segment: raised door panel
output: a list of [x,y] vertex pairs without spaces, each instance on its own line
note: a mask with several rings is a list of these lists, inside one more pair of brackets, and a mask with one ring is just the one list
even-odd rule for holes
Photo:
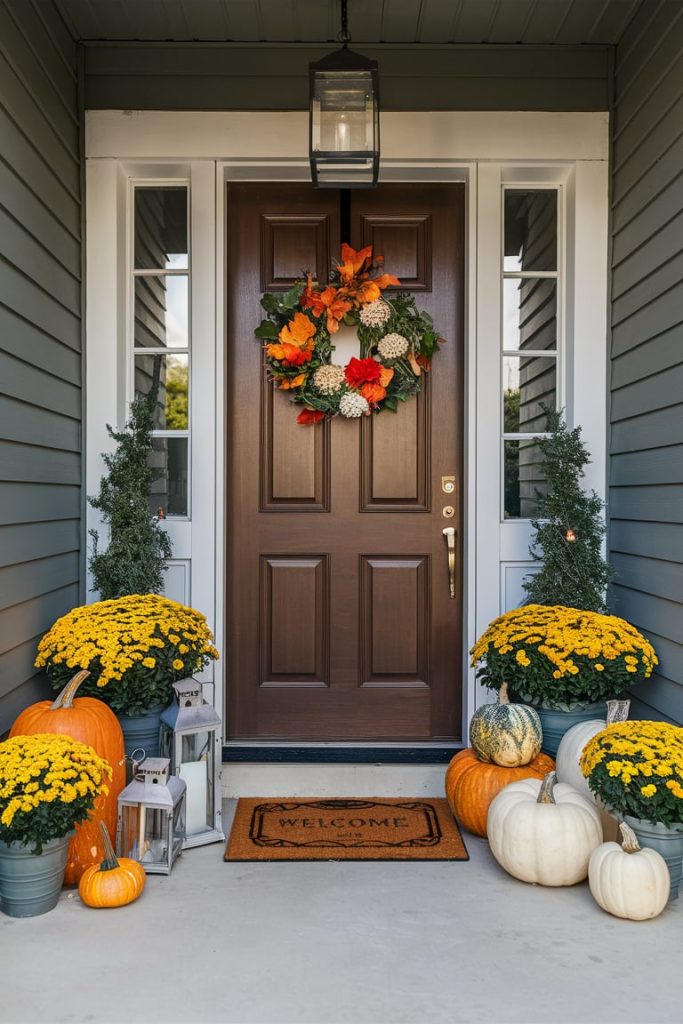
[[279,291],[289,288],[309,270],[317,280],[327,281],[330,250],[330,219],[326,214],[310,215],[290,213],[285,215],[263,214],[261,220],[261,285],[263,291]]
[[[303,430],[296,422],[296,412],[285,393],[276,391],[268,378],[264,366],[261,398],[262,424],[260,506],[262,511],[286,512],[293,511],[327,511],[329,507],[329,423],[319,430]],[[326,214],[310,215],[298,213],[265,214],[261,215],[260,247],[261,283],[263,291],[282,291],[288,289],[308,270],[319,280],[326,280],[330,258],[330,217]]]
[[429,380],[425,377],[421,393],[414,399],[400,405],[395,414],[388,411],[379,416],[365,419],[362,424],[360,497],[361,512],[377,512],[400,511],[412,512],[429,511],[430,452],[429,447]]
[[294,556],[261,556],[261,591],[260,612],[261,686],[325,686],[328,681],[329,586],[327,558],[323,556],[298,557]]
[[372,245],[375,253],[384,256],[386,265],[390,272],[399,278],[402,288],[414,292],[431,290],[432,272],[432,230],[431,215],[382,215],[362,214],[360,220],[361,246]]
[[366,556],[361,559],[360,592],[361,646],[361,686],[395,686],[423,687],[428,685],[428,665],[429,565],[426,556]]

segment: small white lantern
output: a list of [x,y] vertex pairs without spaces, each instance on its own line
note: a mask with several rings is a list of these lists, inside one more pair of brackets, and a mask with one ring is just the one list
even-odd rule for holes
[[150,758],[136,766],[133,780],[118,796],[117,851],[119,855],[138,860],[147,874],[170,874],[174,861],[181,853],[185,831],[185,806],[186,786],[184,781],[169,774],[170,764],[168,758]]
[[221,827],[221,802],[217,801],[216,758],[221,720],[212,705],[204,701],[202,683],[189,677],[174,684],[174,702],[161,714],[160,752],[171,760],[171,773],[183,779],[187,786],[186,815],[186,831],[183,849],[225,840]]

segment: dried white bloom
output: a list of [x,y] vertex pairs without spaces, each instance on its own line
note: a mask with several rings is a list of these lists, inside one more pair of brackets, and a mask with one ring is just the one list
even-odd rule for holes
[[391,307],[384,299],[380,298],[363,307],[360,312],[359,317],[362,324],[367,327],[379,327],[384,325],[389,319],[391,315]]
[[378,343],[378,351],[383,360],[393,360],[401,358],[407,353],[409,346],[407,339],[403,336],[397,333],[391,333],[384,336]]
[[342,416],[349,418],[357,418],[369,412],[369,405],[366,399],[362,395],[351,392],[347,392],[341,397],[339,409]]
[[324,395],[331,395],[339,391],[344,384],[345,378],[343,367],[335,364],[331,364],[322,366],[315,370],[313,377],[313,385],[317,391]]

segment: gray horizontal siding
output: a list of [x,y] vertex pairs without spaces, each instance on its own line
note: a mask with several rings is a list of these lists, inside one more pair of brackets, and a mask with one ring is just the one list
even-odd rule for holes
[[0,734],[6,730],[23,706],[45,695],[46,682],[34,667],[37,641],[56,618],[78,603],[80,586],[81,434],[81,220],[78,80],[75,44],[53,3],[33,0],[0,0],[0,361],[0,673]]
[[[232,109],[250,110],[304,109],[308,108],[308,63],[329,53],[330,47],[286,46],[275,47],[228,44],[87,44],[85,55],[85,105],[92,109]],[[526,46],[448,47],[408,46],[362,46],[363,53],[380,61],[382,108],[386,110],[503,109],[551,110],[606,110],[608,105],[607,84],[608,50],[603,47],[560,48]]]
[[649,633],[661,660],[654,679],[637,687],[635,709],[640,716],[683,722],[683,213],[683,5],[665,0],[655,0],[641,7],[617,47],[615,65],[615,104],[613,120],[613,241],[611,383],[610,552],[618,576],[612,591],[613,609]]

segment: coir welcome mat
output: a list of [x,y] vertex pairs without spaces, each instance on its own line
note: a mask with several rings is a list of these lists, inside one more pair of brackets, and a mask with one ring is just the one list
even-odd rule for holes
[[468,854],[446,799],[314,799],[268,800],[256,798],[241,798],[238,804],[224,859],[228,861],[365,860],[468,860]]

